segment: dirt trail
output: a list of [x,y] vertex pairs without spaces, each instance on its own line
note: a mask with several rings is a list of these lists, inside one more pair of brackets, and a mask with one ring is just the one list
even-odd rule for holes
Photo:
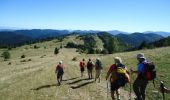
[[[108,90],[107,89],[107,83],[103,78],[102,81],[99,83],[94,81],[94,79],[90,80],[86,79],[87,77],[87,73],[85,70],[85,76],[83,78],[79,77],[80,75],[79,66],[79,61],[72,61],[70,60],[74,57],[78,57],[81,56],[77,53],[72,53],[75,51],[70,51],[66,49],[65,49],[61,51],[60,52],[57,57],[62,59],[66,66],[66,70],[64,75],[64,79],[63,84],[58,88],[62,88],[67,87],[67,92],[65,96],[63,95],[62,97],[59,91],[56,92],[57,96],[64,100],[99,100],[111,100],[110,94]],[[122,89],[121,90],[121,100],[129,100],[129,92]],[[132,98],[134,98],[134,94],[132,92]],[[73,56],[67,56],[71,54]]]
[[[90,80],[86,79],[87,77],[87,70],[85,71],[85,75],[82,79],[80,76],[79,66],[79,62],[82,58],[83,55],[85,58],[90,57],[95,57],[92,55],[84,55],[86,54],[81,55],[77,53],[75,49],[61,49],[59,54],[58,55],[54,55],[50,53],[46,56],[44,58],[40,58],[40,56],[31,57],[32,61],[30,62],[20,63],[18,59],[14,59],[16,63],[14,67],[10,66],[6,66],[2,67],[3,69],[0,74],[1,78],[0,79],[0,98],[3,100],[111,100],[110,93],[107,92],[107,88],[106,81],[102,78],[101,83],[95,82],[93,81],[95,80]],[[54,74],[56,64],[60,61],[61,60],[62,60],[65,66],[65,72],[62,84],[61,86],[56,86],[56,79],[55,72]],[[121,100],[128,100],[129,98],[129,93],[121,88]],[[72,61],[73,56],[74,57],[78,57],[77,61]],[[8,70],[11,73],[7,73]],[[132,97],[134,97],[134,94],[132,94]]]

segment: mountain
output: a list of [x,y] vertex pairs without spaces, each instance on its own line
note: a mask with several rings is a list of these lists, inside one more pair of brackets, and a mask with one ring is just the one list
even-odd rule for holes
[[148,31],[144,32],[145,34],[152,33],[156,34],[161,35],[164,37],[166,37],[170,36],[170,32],[165,32],[161,31],[155,32],[151,31]]
[[39,38],[38,39],[50,37],[57,37],[62,35],[69,34],[69,31],[65,30],[58,30],[44,29],[45,30],[37,29],[34,29],[30,30],[19,30],[13,31],[17,34],[24,35],[35,39]]
[[119,34],[115,36],[124,42],[134,47],[135,47],[139,46],[144,40],[146,43],[149,43],[157,41],[165,37],[162,36],[157,34],[151,33],[144,34],[142,33],[134,33],[130,34]]
[[0,32],[0,47],[5,47],[12,46],[16,45],[14,46],[18,45],[21,45],[26,42],[32,40],[32,38],[22,35],[17,34],[14,32],[2,32],[4,31]]
[[129,34],[131,33],[121,31],[115,30],[111,30],[113,31],[106,31],[109,33],[113,35],[122,34]]
[[170,36],[165,38],[164,38],[158,41],[151,43],[152,46],[157,47],[161,47],[170,46]]

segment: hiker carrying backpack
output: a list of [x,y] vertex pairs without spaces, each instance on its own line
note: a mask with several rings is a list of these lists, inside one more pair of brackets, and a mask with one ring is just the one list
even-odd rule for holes
[[97,58],[96,60],[95,67],[96,72],[95,81],[98,79],[99,84],[100,83],[101,75],[102,69],[103,69],[101,60],[99,59],[101,58]]
[[93,73],[92,73],[94,65],[92,61],[91,60],[90,58],[89,61],[87,63],[87,68],[89,79],[92,79],[93,77]]
[[62,79],[64,72],[64,67],[62,63],[62,61],[60,61],[58,65],[57,64],[55,72],[57,75],[57,79],[58,85],[61,85]]
[[124,86],[126,83],[130,82],[130,80],[127,69],[126,69],[125,65],[122,64],[122,61],[120,57],[115,57],[114,60],[115,60],[115,64],[111,65],[111,66],[108,71],[106,78],[106,81],[110,76],[111,91],[111,95],[113,100],[115,100],[115,95],[114,97],[115,91],[117,95],[117,99],[120,100],[120,97],[119,88]]
[[[156,78],[156,74],[155,65],[152,63],[147,61],[146,58],[145,58],[143,53],[139,53],[141,54],[137,54],[137,59],[139,62],[137,66],[137,68],[138,66],[137,71],[135,71],[131,69],[132,74],[133,73],[137,73],[137,77],[133,84],[133,89],[137,98],[135,99],[140,100],[145,100],[145,92],[148,82],[148,81],[153,80]],[[154,81],[153,82],[154,84]]]

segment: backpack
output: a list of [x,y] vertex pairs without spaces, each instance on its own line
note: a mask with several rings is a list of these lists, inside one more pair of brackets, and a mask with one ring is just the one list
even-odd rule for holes
[[154,63],[150,62],[143,63],[144,65],[144,78],[149,81],[154,80],[156,77],[156,69]]
[[116,67],[115,63],[113,66],[115,67],[114,71],[112,71],[111,78],[111,82],[116,82],[118,86],[126,86],[124,85],[130,81],[129,75],[128,75],[124,65],[122,64],[117,65]]
[[87,69],[92,69],[93,68],[93,64],[92,61],[88,61],[87,65]]
[[101,61],[96,61],[96,69],[102,69],[102,65]]

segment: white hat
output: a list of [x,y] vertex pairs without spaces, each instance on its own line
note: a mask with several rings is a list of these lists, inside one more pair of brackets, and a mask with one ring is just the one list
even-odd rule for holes
[[136,57],[139,58],[144,58],[145,60],[145,57],[143,53],[139,53],[139,55],[138,53]]
[[62,61],[59,61],[59,64],[62,64]]
[[95,59],[98,60],[100,60],[100,58]]
[[120,57],[116,57],[114,58],[115,62],[116,63],[122,63],[122,59]]

